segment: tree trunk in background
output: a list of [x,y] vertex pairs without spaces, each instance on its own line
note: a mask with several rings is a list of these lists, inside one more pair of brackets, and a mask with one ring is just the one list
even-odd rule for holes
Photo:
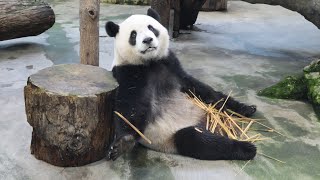
[[[160,23],[165,27],[168,29],[169,29],[170,14],[171,4],[171,0],[152,0],[150,4],[151,4],[151,8],[152,8],[158,12],[161,18]],[[176,0],[178,1],[180,0]]]
[[313,23],[315,25],[320,29],[320,0],[243,0],[243,1],[251,3],[259,3],[273,5],[279,5],[287,9],[298,12],[299,13],[303,16],[309,21]]
[[220,11],[227,10],[227,1],[229,0],[206,0],[205,4],[202,6],[201,10],[204,11]]
[[[151,8],[155,9],[160,15],[161,19],[161,24],[169,30],[169,29],[173,29],[173,37],[177,37],[180,29],[186,29],[194,24],[196,21],[198,14],[206,0],[152,0],[151,3]],[[172,16],[175,20],[171,20],[172,24],[173,27],[169,27],[170,21],[170,10],[173,9],[174,11],[174,15]]]
[[100,160],[106,156],[106,149],[113,137],[113,132],[112,119],[113,113],[112,109],[113,104],[114,90],[117,85],[110,72],[102,68],[87,65],[75,64],[65,64],[50,67],[42,70],[28,78],[27,86],[24,87],[25,101],[25,107],[27,116],[27,120],[33,128],[31,146],[31,153],[38,159],[43,160],[53,165],[66,167],[71,166],[80,166]]
[[196,21],[199,12],[206,1],[207,0],[183,0],[183,3],[181,3],[180,23],[180,29],[188,29],[189,26],[193,26],[193,25]]
[[46,3],[37,1],[17,0],[0,0],[0,41],[30,36],[35,36],[40,34],[52,27],[55,22],[55,15],[53,11],[50,6]]
[[81,64],[85,64],[90,65],[99,66],[99,18],[100,4],[100,0],[80,0],[80,7],[79,11],[80,19],[80,60]]

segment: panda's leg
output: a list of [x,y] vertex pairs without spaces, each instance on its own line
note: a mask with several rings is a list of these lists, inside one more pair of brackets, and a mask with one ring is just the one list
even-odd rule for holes
[[249,160],[254,158],[256,154],[256,147],[252,144],[248,142],[243,142],[235,140],[232,140],[226,137],[222,136],[216,135],[206,130],[201,130],[201,133],[195,126],[191,126],[177,131],[174,137],[174,140],[178,154],[191,157],[198,159],[205,160]]

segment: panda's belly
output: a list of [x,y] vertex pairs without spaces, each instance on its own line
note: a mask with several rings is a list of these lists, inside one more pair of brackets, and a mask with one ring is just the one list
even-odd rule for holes
[[144,132],[143,132],[146,137],[151,140],[152,144],[148,144],[143,140],[140,141],[140,143],[147,147],[158,151],[172,153],[176,153],[173,136],[177,131],[186,127],[193,126],[204,120],[205,112],[198,107],[189,99],[188,99],[186,94],[176,90],[169,96],[165,99],[160,100],[160,102],[155,102],[153,106],[162,106],[160,107],[153,107],[153,109],[157,109],[161,111],[154,119],[151,123],[147,125]]

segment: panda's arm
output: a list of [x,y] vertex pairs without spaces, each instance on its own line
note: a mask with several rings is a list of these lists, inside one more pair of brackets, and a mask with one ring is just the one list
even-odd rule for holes
[[227,96],[220,92],[215,91],[213,88],[206,84],[193,77],[184,71],[179,61],[171,51],[170,53],[168,63],[168,65],[172,72],[174,72],[178,77],[181,83],[181,91],[186,93],[190,95],[194,94],[205,102],[209,104],[209,103],[213,103],[219,101],[219,100],[227,97]]
[[208,104],[217,102],[222,99],[224,99],[228,96],[220,92],[216,91],[211,87],[188,74],[184,72],[181,74],[182,86],[182,91],[192,96],[193,93],[195,95],[206,103]]
[[[115,105],[114,110],[118,112],[130,121],[131,125],[132,124],[141,131],[144,129],[144,125],[146,120],[145,112],[147,111],[147,107],[146,102],[148,101],[141,101],[139,94],[141,94],[142,89],[138,87],[130,87],[126,85],[125,87],[119,87],[116,93]],[[115,114],[114,116],[114,120],[116,131],[116,136],[119,137],[126,135],[132,135],[136,138],[138,138],[139,137],[137,133],[124,121],[119,116]]]
[[[222,92],[216,91],[213,88],[206,84],[193,77],[184,71],[178,59],[171,53],[169,61],[169,68],[177,75],[180,80],[181,84],[181,91],[186,93],[192,96],[193,93],[195,95],[203,101],[208,104],[213,104],[217,103],[215,108],[221,108],[224,103],[223,99],[224,100],[227,99],[227,95],[223,94]],[[224,107],[232,110],[241,114],[249,117],[250,116],[256,111],[256,106],[253,105],[249,106],[235,100],[231,97],[229,97]]]
[[[130,72],[140,72],[138,71],[132,71],[132,68],[122,67],[124,68],[118,67],[120,68],[114,68],[113,71],[114,76],[117,80],[119,82],[119,86],[116,90],[115,101],[113,110],[118,112],[127,119],[137,128],[141,131],[145,128],[146,122],[146,112],[148,107],[146,103],[149,102],[144,99],[141,99],[141,93],[143,93],[143,85],[137,83],[138,81],[136,76]],[[113,119],[115,127],[115,136],[113,141],[108,150],[108,158],[114,160],[118,158],[121,155],[132,150],[135,145],[140,137],[135,130],[134,130],[120,117],[116,114],[114,114]],[[121,73],[116,73],[118,69]]]

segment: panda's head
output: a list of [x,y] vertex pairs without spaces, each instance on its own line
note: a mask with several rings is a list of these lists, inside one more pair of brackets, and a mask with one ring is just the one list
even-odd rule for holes
[[158,13],[152,9],[149,9],[147,15],[133,15],[128,18],[119,25],[111,21],[106,23],[106,28],[107,34],[111,37],[115,37],[114,54],[114,65],[139,64],[143,64],[151,60],[157,60],[162,58],[168,56],[169,40],[168,30],[159,23],[160,17]]

